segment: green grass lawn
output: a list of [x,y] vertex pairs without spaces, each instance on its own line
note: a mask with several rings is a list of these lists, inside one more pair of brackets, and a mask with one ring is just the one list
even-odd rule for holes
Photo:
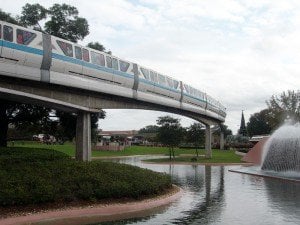
[[151,162],[155,162],[160,163],[165,162],[184,162],[189,163],[187,162],[202,163],[242,163],[241,158],[241,156],[235,154],[235,152],[231,150],[225,150],[227,151],[214,149],[212,152],[212,158],[209,159],[204,157],[205,153],[204,149],[199,151],[199,156],[196,161],[192,160],[196,158],[194,153],[189,156],[178,156],[173,159],[170,161],[169,158],[150,159],[145,161]]
[[[168,155],[168,148],[164,147],[156,147],[136,146],[127,147],[124,151],[98,151],[92,150],[92,157],[116,157],[121,156],[144,155],[152,155],[159,154]],[[218,150],[214,149],[212,155],[212,159],[206,159],[203,157],[199,157],[196,162],[202,163],[200,162],[207,163],[241,163],[241,156],[235,155],[234,151],[224,150]],[[37,148],[43,148],[50,149],[62,152],[70,156],[75,156],[75,144],[68,142],[63,145],[48,145],[35,142],[15,142],[14,146],[22,147]],[[176,157],[173,161],[180,162],[191,162],[191,158],[195,157],[195,149],[175,149],[175,153]],[[155,162],[159,162],[168,161],[168,159],[156,159],[151,161]],[[199,150],[199,155],[205,155],[205,150]],[[186,155],[190,156],[180,156],[181,154]]]

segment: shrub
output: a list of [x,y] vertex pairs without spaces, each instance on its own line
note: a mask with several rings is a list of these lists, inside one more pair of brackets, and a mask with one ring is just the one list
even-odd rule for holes
[[68,156],[63,153],[51,150],[18,148],[2,148],[0,151],[0,206],[12,206],[34,204],[58,201],[89,200],[98,200],[108,198],[139,198],[143,196],[156,194],[165,189],[171,187],[171,179],[169,175],[159,173],[149,170],[128,165],[109,162],[94,161],[90,162],[78,162],[73,160]]

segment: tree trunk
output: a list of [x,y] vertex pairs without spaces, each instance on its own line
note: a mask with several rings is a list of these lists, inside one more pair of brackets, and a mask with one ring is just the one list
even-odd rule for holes
[[175,154],[174,147],[172,147],[172,151],[173,159],[175,159]]
[[196,153],[197,159],[199,156],[199,154],[197,146],[196,148]]
[[171,152],[171,147],[169,147],[169,158],[171,162],[172,153]]
[[7,145],[7,139],[8,123],[8,119],[6,114],[7,106],[8,105],[1,101],[0,102],[0,147],[6,147]]

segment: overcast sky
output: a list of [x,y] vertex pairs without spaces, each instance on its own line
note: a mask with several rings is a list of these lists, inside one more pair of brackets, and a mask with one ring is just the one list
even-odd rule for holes
[[[226,125],[235,133],[240,126],[241,111],[244,110],[246,122],[252,114],[266,108],[266,101],[274,94],[279,94],[287,90],[300,90],[300,1],[296,0],[175,0],[70,0],[58,1],[44,0],[37,1],[31,0],[30,4],[39,3],[46,7],[50,6],[54,3],[65,3],[78,7],[80,16],[87,19],[90,26],[90,34],[80,43],[85,44],[94,40],[101,43],[116,56],[135,62],[188,83],[202,91],[206,92],[221,102],[227,109]],[[162,112],[157,112],[134,110],[107,110],[107,119],[99,121],[100,127],[105,130],[125,130],[138,129],[147,125],[155,124],[158,116],[166,115]],[[14,15],[20,14],[22,6],[30,1],[16,0],[1,0],[1,7],[3,11],[8,12]],[[180,116],[183,126],[188,126],[194,121]]]

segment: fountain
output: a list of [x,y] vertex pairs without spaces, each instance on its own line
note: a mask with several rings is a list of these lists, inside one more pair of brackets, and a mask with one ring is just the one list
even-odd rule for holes
[[274,171],[283,175],[293,176],[300,177],[300,123],[293,125],[285,124],[275,131],[266,143],[263,149],[263,155],[261,169],[264,171]]
[[275,131],[269,138],[260,150],[254,153],[257,155],[261,155],[260,159],[261,165],[257,166],[245,167],[239,169],[235,169],[229,170],[233,172],[238,172],[248,174],[261,176],[285,179],[296,181],[300,181],[300,123],[295,124],[293,125],[286,123]]

